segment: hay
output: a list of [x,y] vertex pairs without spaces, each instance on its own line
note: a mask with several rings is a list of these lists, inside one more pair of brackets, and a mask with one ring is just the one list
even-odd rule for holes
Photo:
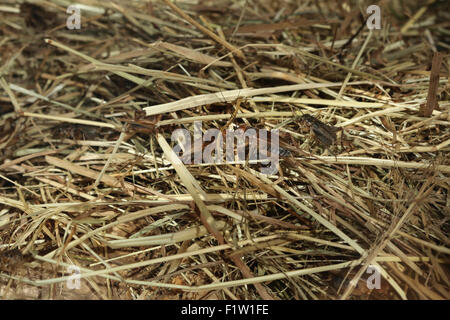
[[[445,1],[418,1],[413,4],[398,0],[381,3],[381,30],[366,27],[368,1],[302,1],[206,1],[80,1],[82,29],[66,29],[68,0],[18,2],[6,1],[0,8],[0,91],[0,298],[54,299],[449,299],[449,172],[449,28]],[[263,174],[261,160],[231,161],[220,163],[185,163],[175,155],[171,135],[177,129],[187,129],[192,135],[199,120],[204,130],[242,128],[279,129],[282,155],[275,173]],[[332,146],[322,145],[301,119],[305,113],[339,130]],[[367,289],[375,268],[381,275],[381,289]],[[79,267],[81,288],[70,289],[74,266]],[[202,144],[193,153],[202,152]]]

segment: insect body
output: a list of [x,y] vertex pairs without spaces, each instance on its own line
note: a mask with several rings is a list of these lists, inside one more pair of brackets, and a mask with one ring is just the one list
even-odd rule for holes
[[1,252],[0,253],[0,270],[4,272],[11,272],[18,268],[17,267],[26,262],[29,262],[33,260],[31,256],[29,255],[23,255],[19,249],[13,249]]
[[64,123],[59,125],[58,125],[52,129],[53,138],[64,140],[62,139],[84,140],[92,140],[99,135],[99,128],[94,127],[85,125],[77,124]]
[[133,133],[135,133],[154,134],[157,130],[156,126],[162,117],[162,115],[158,115],[152,118],[155,118],[152,120],[145,119],[145,112],[139,111],[140,112],[137,111],[133,120],[127,119],[118,119],[125,122],[129,124],[128,130]]
[[333,126],[328,125],[324,123],[310,115],[306,114],[301,116],[301,121],[305,123],[310,129],[314,135],[319,141],[323,145],[328,148],[336,141],[336,132],[340,130],[340,129]]

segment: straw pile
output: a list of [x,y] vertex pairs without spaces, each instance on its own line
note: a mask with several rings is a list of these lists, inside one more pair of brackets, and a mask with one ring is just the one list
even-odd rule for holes
[[[80,1],[81,29],[67,29],[66,21],[74,11],[66,12],[71,2],[62,0],[17,3],[11,0],[0,5],[0,261],[0,298],[43,299],[449,299],[449,143],[449,15],[446,1],[381,1],[381,29],[369,29],[366,25],[368,1],[168,1]],[[194,132],[194,121],[201,121],[204,130],[235,128],[280,129],[280,146],[288,152],[280,158],[277,173],[261,174],[261,163],[243,162],[185,164],[173,155],[172,132],[181,128]],[[337,128],[329,146],[321,142],[319,128]],[[304,115],[314,116],[317,127],[306,125]]]

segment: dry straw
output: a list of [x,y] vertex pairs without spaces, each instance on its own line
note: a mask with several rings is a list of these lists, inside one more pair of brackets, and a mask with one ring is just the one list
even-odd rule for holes
[[[393,1],[382,8],[382,30],[369,30],[363,23],[364,3],[307,1],[300,6],[286,1],[257,1],[252,9],[243,1],[219,1],[213,6],[183,2],[111,2],[90,0],[83,3],[82,30],[68,30],[65,25],[67,1],[36,1],[19,6],[11,2],[1,6],[0,84],[0,298],[179,299],[449,299],[449,164],[448,31],[442,22],[448,13],[437,0],[420,3]],[[174,154],[171,136],[175,129],[193,130],[195,121],[202,121],[203,130],[234,128],[280,129],[280,146],[288,152],[279,160],[277,173],[262,175],[260,161],[185,164]],[[303,119],[306,113],[337,130],[331,146],[321,145]],[[62,285],[71,278],[68,267],[79,266],[82,288],[75,293]],[[382,281],[380,290],[367,290],[368,269],[376,266]]]

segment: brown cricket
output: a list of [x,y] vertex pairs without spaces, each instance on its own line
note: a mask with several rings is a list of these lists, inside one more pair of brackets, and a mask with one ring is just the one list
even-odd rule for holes
[[20,265],[27,262],[31,262],[33,259],[31,255],[27,254],[28,255],[23,255],[21,251],[19,249],[15,248],[16,249],[12,249],[0,252],[0,270],[6,272],[10,272],[16,269]]
[[308,114],[304,114],[300,118],[302,122],[306,123],[306,124],[310,129],[314,135],[319,141],[323,145],[328,148],[336,141],[336,132],[342,129],[323,123],[319,120]]

